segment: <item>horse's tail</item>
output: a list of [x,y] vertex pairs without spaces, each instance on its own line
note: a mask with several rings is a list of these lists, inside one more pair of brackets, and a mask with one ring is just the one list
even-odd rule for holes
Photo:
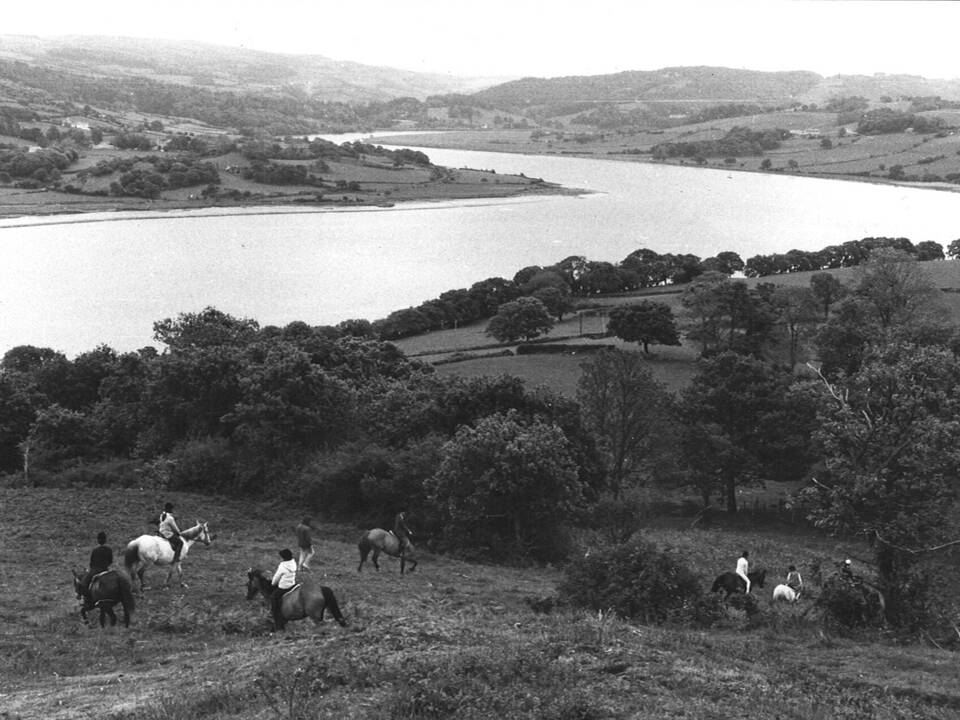
[[341,612],[337,601],[331,588],[326,586],[321,586],[321,591],[323,595],[325,605],[330,611],[336,621],[342,626],[346,626],[347,624]]
[[712,586],[711,591],[713,593],[718,592],[722,587],[722,576],[718,576],[715,580]]
[[139,549],[137,541],[133,539],[126,547],[124,553],[124,563],[128,572],[132,575],[134,566],[136,565],[139,560]]

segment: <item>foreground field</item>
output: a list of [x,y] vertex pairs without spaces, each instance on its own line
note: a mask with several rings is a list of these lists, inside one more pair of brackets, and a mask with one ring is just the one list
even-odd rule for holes
[[[293,543],[293,526],[303,510],[147,490],[0,488],[5,523],[0,648],[0,718],[110,718],[117,720],[176,718],[666,718],[954,718],[960,710],[960,686],[955,653],[928,646],[836,638],[799,616],[810,606],[772,607],[764,596],[760,614],[749,621],[732,611],[726,629],[702,630],[641,626],[612,616],[563,607],[550,613],[535,613],[530,602],[553,595],[560,573],[550,568],[507,568],[461,562],[422,550],[418,572],[401,576],[395,563],[386,562],[381,572],[356,573],[358,528],[321,523],[314,572],[335,590],[350,626],[292,624],[285,635],[272,635],[264,606],[244,599],[245,570],[251,565],[274,568],[278,548]],[[79,624],[72,595],[70,568],[85,563],[96,531],[105,529],[117,553],[128,538],[150,530],[147,520],[166,498],[175,501],[182,519],[205,518],[216,536],[211,546],[192,549],[184,566],[189,589],[160,590],[158,572],[147,573],[154,586],[139,598],[132,628],[92,629]],[[687,556],[706,585],[745,547],[771,569],[793,561],[809,574],[815,566],[857,547],[788,530],[688,529],[688,521],[671,524],[661,515],[647,535]],[[818,588],[810,575],[811,596]]]

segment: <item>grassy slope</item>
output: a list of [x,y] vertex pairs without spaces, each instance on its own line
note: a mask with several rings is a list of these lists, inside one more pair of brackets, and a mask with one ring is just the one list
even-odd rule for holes
[[[85,563],[95,531],[104,528],[117,553],[126,539],[149,529],[145,522],[166,496],[152,490],[53,490],[0,488],[6,518],[3,569],[6,602],[1,606],[0,666],[3,718],[243,718],[288,717],[357,718],[430,717],[584,718],[859,717],[954,718],[960,706],[955,654],[931,648],[832,638],[796,617],[810,605],[772,608],[764,597],[761,616],[749,628],[733,613],[728,631],[648,627],[571,608],[537,615],[525,601],[551,594],[560,575],[555,570],[506,568],[467,563],[423,552],[421,569],[401,577],[393,560],[379,573],[356,574],[356,528],[321,523],[315,569],[336,592],[351,626],[293,624],[283,637],[270,634],[264,606],[244,600],[245,569],[252,564],[273,568],[278,547],[291,544],[296,517],[303,512],[184,494],[173,497],[185,520],[197,515],[208,519],[216,536],[211,547],[193,549],[184,566],[190,589],[161,591],[153,570],[154,585],[139,601],[131,630],[82,628],[74,612],[69,567]],[[663,522],[649,534],[683,553],[708,586],[714,575],[728,566],[743,547],[750,547],[757,563],[773,568],[797,562],[815,593],[810,567],[816,562],[850,553],[851,545],[774,530],[671,529]]]

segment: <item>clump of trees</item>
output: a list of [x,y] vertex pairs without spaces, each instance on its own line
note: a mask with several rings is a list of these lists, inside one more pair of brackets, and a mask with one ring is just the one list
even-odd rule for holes
[[746,261],[743,271],[747,277],[760,277],[769,275],[860,266],[868,260],[873,252],[885,248],[897,250],[907,253],[919,260],[932,260],[944,258],[943,246],[934,241],[922,241],[915,244],[907,238],[875,237],[868,237],[858,240],[852,240],[839,245],[831,245],[815,251],[791,250],[787,252],[753,256]]
[[651,148],[651,156],[656,159],[665,159],[675,157],[728,157],[761,155],[766,151],[779,148],[782,141],[789,138],[791,134],[788,130],[774,129],[754,130],[744,126],[737,126],[732,128],[721,138],[714,140],[658,143]]

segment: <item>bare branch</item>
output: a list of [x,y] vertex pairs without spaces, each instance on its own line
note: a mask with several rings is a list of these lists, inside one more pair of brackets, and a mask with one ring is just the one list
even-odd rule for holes
[[897,550],[915,555],[937,551],[960,544],[960,539],[951,541],[943,544],[926,548],[914,549],[900,546],[888,541],[881,536],[879,531],[875,531],[875,538],[881,543]]
[[820,370],[814,366],[811,362],[806,362],[807,367],[814,371],[823,382],[831,396],[835,399],[842,405],[846,406],[848,394],[845,390],[842,394],[838,393],[834,386],[827,380]]

